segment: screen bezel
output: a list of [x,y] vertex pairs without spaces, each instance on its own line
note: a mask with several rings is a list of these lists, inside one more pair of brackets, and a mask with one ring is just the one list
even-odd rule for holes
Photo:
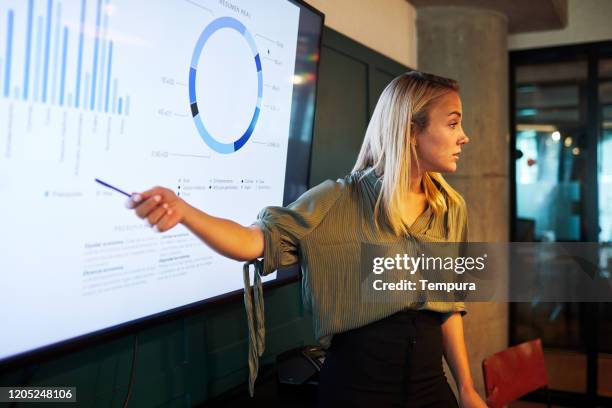
[[[0,374],[12,370],[31,364],[37,364],[90,347],[94,346],[168,322],[176,320],[224,305],[243,300],[244,289],[239,289],[227,293],[140,318],[102,329],[13,355],[0,360]],[[297,282],[302,277],[299,264],[277,270],[277,278],[263,284],[264,288],[269,290]],[[314,123],[316,116],[316,98],[318,91],[318,83],[320,60],[317,60],[315,69],[314,106],[313,123],[309,143],[307,166],[305,170],[304,185],[310,187],[310,172],[313,140],[314,134]],[[320,18],[320,28],[317,48],[320,56],[325,15],[302,0],[285,0],[303,9],[308,10]],[[283,197],[284,206],[298,197]],[[291,160],[288,154],[287,161],[287,168]]]

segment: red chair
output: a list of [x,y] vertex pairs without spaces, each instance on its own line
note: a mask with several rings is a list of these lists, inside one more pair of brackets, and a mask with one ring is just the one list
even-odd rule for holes
[[[492,408],[501,408],[524,395],[543,387],[548,391],[548,381],[541,339],[537,339],[514,346],[492,355],[484,359],[482,365],[487,401],[487,405]],[[550,407],[550,401],[547,406]]]

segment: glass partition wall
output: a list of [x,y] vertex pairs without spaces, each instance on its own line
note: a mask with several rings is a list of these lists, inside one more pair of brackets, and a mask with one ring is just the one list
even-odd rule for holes
[[[612,137],[612,42],[510,52],[512,178],[512,213],[511,228],[513,241],[577,241],[602,243],[599,255],[599,273],[609,278],[612,271]],[[510,342],[514,344],[539,337],[544,342],[552,403],[584,406],[612,406],[612,303],[543,303],[511,303],[510,320]]]

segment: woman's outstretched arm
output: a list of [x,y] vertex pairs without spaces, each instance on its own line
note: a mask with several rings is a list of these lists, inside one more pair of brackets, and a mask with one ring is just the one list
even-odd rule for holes
[[463,320],[459,312],[455,312],[442,325],[443,347],[445,357],[455,379],[459,393],[461,407],[466,408],[487,408],[486,404],[476,392],[470,370],[465,343],[463,327]]
[[264,244],[264,238],[261,229],[255,225],[248,227],[243,226],[233,221],[212,216],[191,206],[172,191],[162,187],[156,187],[141,193],[133,193],[126,203],[127,208],[133,208],[138,217],[146,220],[155,230],[162,232],[169,230],[178,224],[182,224],[214,250],[224,256],[240,261],[245,261],[263,256]]

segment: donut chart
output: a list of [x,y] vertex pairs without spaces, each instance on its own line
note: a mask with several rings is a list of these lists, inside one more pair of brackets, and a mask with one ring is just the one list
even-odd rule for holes
[[[208,24],[202,32],[196,44],[190,65],[188,86],[189,90],[190,107],[194,122],[201,137],[208,146],[215,151],[222,154],[229,154],[237,151],[243,147],[251,136],[257,123],[260,114],[263,88],[263,83],[262,68],[259,53],[256,47],[255,41],[252,35],[240,21],[231,17],[220,17]],[[202,112],[199,111],[198,107],[196,91],[196,83],[198,64],[203,49],[206,43],[214,33],[222,29],[231,29],[237,31],[247,42],[252,52],[257,72],[258,83],[257,86],[257,100],[250,123],[246,130],[234,142],[226,143],[221,142],[214,137],[206,128],[202,119]]]

